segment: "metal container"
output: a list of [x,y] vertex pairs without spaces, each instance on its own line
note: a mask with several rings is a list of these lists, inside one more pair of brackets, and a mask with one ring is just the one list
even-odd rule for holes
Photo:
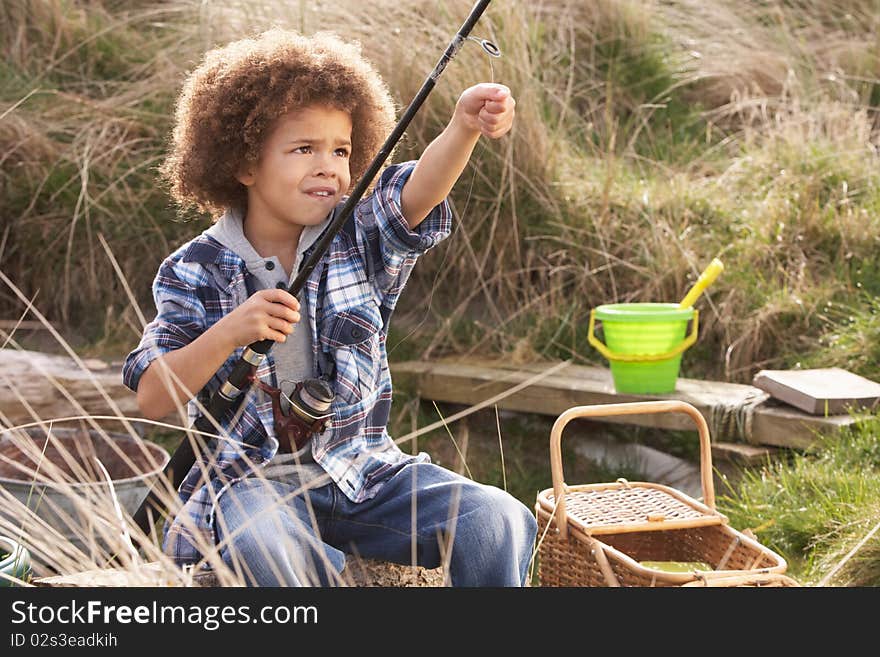
[[[17,530],[14,534],[27,546],[30,536],[46,536],[47,532],[38,525],[41,519],[62,534],[70,543],[96,559],[107,548],[104,540],[116,514],[114,496],[124,512],[132,516],[146,496],[149,489],[171,458],[160,445],[126,434],[67,428],[38,428],[0,433],[0,487],[22,505],[9,500],[7,495],[0,496],[0,516]],[[31,546],[32,558],[47,549]],[[111,486],[97,461],[108,471]]]

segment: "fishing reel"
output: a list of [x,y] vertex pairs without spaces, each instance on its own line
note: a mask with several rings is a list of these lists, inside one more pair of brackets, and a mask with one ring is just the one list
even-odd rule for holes
[[[298,451],[306,444],[313,434],[319,434],[326,429],[333,415],[330,409],[335,396],[330,384],[323,378],[315,378],[297,382],[290,395],[284,394],[281,389],[270,386],[262,382],[257,382],[259,387],[270,396],[272,403],[275,433],[279,443],[279,451],[290,453]],[[281,401],[283,396],[290,405],[285,414]]]

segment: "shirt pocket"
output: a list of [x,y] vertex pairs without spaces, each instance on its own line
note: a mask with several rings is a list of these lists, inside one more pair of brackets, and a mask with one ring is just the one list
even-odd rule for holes
[[344,401],[351,404],[358,403],[372,394],[378,386],[382,366],[381,345],[384,339],[382,318],[377,303],[372,300],[368,302],[331,315],[323,322],[320,334],[321,349],[335,361],[335,392]]

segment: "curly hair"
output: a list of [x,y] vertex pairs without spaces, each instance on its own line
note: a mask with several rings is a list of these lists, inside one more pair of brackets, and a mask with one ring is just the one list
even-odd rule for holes
[[326,105],[348,113],[352,120],[351,180],[357,182],[394,127],[395,111],[390,92],[378,73],[362,56],[359,44],[344,42],[333,33],[323,32],[307,37],[291,31],[276,28],[207,52],[202,62],[186,79],[177,101],[170,151],[158,171],[169,186],[171,195],[183,208],[195,207],[218,218],[227,209],[247,210],[247,188],[237,180],[236,174],[244,163],[256,161],[275,120],[291,111],[316,104]]

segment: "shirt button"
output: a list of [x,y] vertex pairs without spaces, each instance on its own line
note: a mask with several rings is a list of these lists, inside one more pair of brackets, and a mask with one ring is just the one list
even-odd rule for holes
[[363,330],[359,328],[355,327],[351,329],[351,335],[353,339],[360,339],[363,335]]
[[270,271],[274,269],[275,265],[273,261],[266,261],[265,264],[265,268]]
[[276,283],[276,288],[281,289],[287,289],[287,286],[285,282],[281,281],[280,281]]

